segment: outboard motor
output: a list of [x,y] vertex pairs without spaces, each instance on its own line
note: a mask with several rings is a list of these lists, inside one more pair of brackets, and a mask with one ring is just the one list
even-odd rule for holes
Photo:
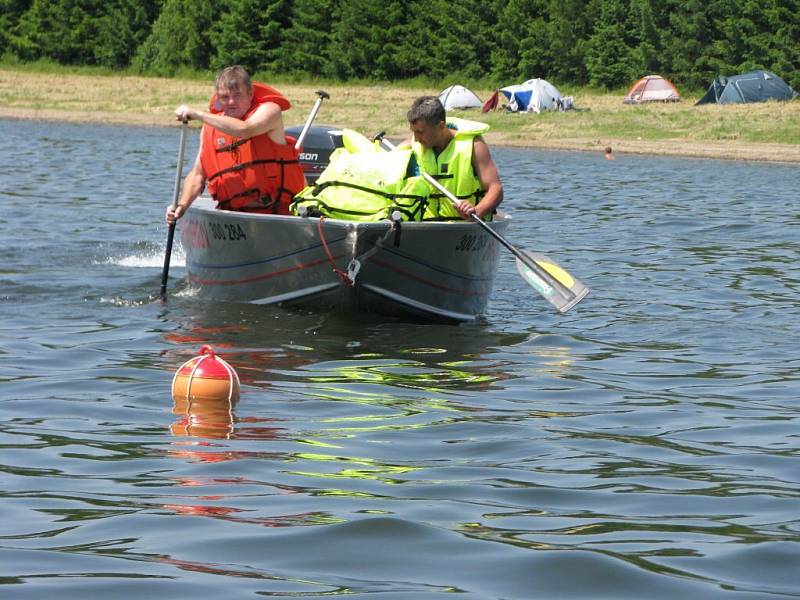
[[[331,153],[337,148],[343,147],[342,132],[340,127],[324,125],[312,125],[307,132],[299,156],[301,165],[309,183],[313,183],[328,165]],[[302,131],[304,125],[298,125],[285,128],[286,135],[298,138]]]

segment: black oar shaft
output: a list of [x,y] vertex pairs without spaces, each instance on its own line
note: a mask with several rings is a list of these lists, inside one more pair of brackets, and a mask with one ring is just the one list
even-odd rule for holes
[[[181,131],[174,189],[172,206],[173,210],[177,207],[179,200],[182,176],[182,170],[184,159],[185,144],[188,122],[184,120],[181,125]],[[166,294],[168,278],[175,228],[174,221],[169,227],[163,267],[160,291],[160,298],[166,301]]]

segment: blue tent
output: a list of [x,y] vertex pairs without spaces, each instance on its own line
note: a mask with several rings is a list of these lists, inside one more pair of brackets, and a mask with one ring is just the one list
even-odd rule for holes
[[792,100],[798,94],[778,76],[768,71],[757,70],[731,77],[719,76],[713,81],[707,92],[696,104],[715,103],[719,104],[738,103],[763,102],[773,98],[779,100]]
[[499,90],[508,100],[508,110],[515,112],[534,112],[538,113],[544,110],[557,110],[561,105],[562,97],[559,91],[550,83],[542,79],[530,79],[521,84],[506,86]]

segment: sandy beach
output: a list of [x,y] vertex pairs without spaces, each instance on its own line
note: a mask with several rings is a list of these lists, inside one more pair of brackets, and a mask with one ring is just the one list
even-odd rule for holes
[[[463,113],[469,118],[487,121],[493,127],[486,137],[489,144],[559,150],[601,152],[610,145],[617,156],[628,153],[777,162],[800,162],[800,140],[800,101],[753,105],[693,107],[693,98],[679,103],[634,107],[623,105],[615,94],[581,94],[574,98],[579,110],[553,114]],[[211,89],[210,82],[125,76],[31,73],[0,68],[0,118],[165,127],[177,126],[172,115],[175,107],[183,103],[201,107],[207,102]],[[391,136],[405,136],[407,131],[404,115],[405,109],[415,97],[435,91],[390,85],[326,85],[331,98],[323,103],[316,122],[348,127],[367,134],[384,130]],[[295,104],[285,115],[286,125],[303,123],[315,100],[317,87],[311,84],[276,84]],[[493,90],[476,90],[482,98]]]

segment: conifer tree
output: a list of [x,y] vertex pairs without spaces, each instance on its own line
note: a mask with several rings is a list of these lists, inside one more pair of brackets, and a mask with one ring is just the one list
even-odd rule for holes
[[[454,3],[443,0],[415,0],[407,4],[407,22],[391,27],[389,31],[394,41],[393,50],[396,71],[403,77],[420,76],[442,82],[448,79],[459,79],[465,77],[480,77],[486,74],[481,65],[481,57],[476,51],[483,41],[477,9],[480,1],[464,0]],[[488,65],[488,56],[483,62]]]
[[759,33],[767,38],[765,49],[767,57],[765,61],[766,66],[780,76],[797,91],[800,92],[800,0],[769,0],[763,10],[766,17],[765,31]]
[[550,0],[548,7],[548,26],[549,30],[548,41],[551,59],[547,77],[555,84],[560,85],[564,83],[584,84],[589,80],[585,64],[585,57],[589,34],[595,18],[594,12],[590,8],[587,0]]
[[634,75],[634,77],[660,73],[662,68],[660,40],[653,10],[651,0],[631,0],[630,9],[637,43],[636,47],[637,61],[641,68],[640,73]]
[[289,26],[285,34],[280,56],[280,60],[284,70],[293,73],[317,76],[328,75],[332,72],[329,56],[329,50],[334,11],[334,0],[293,0],[292,5]]
[[214,4],[212,0],[165,0],[162,10],[155,22],[149,36],[138,49],[133,61],[134,67],[140,70],[167,74],[171,74],[181,67],[200,69],[209,68],[212,47],[209,41],[209,33],[215,18]]
[[589,81],[593,85],[609,89],[624,86],[636,78],[643,69],[639,55],[634,49],[635,42],[628,34],[633,29],[628,22],[628,8],[624,0],[596,0],[598,11],[598,17],[588,41],[586,56],[586,63]]
[[261,68],[268,62],[266,54],[267,42],[262,36],[261,25],[264,21],[265,5],[269,4],[268,0],[231,0],[225,3],[224,8],[210,31],[210,44],[212,48],[210,62],[210,67],[216,71],[231,65],[242,65],[251,72]]
[[[542,44],[545,38],[544,32],[544,20],[547,13],[546,0],[509,0],[503,5],[498,18],[498,28],[497,44],[492,55],[492,73],[500,81],[520,82],[529,78],[528,73],[536,67],[531,61],[534,51],[545,52]],[[542,62],[549,61],[549,57],[541,57]]]
[[689,89],[699,89],[707,85],[717,74],[717,69],[709,58],[715,37],[712,14],[707,10],[707,3],[703,0],[667,0],[670,6],[669,27],[662,32],[664,55],[672,61],[670,70],[673,74],[676,82],[680,82]]
[[[33,0],[7,35],[8,50],[23,60],[49,59],[64,64],[122,67],[127,65],[149,27],[147,19],[146,5],[132,0]],[[12,12],[20,9],[21,3],[4,0]]]
[[[393,53],[398,42],[400,29],[405,26],[408,15],[407,2],[400,0],[349,0],[341,2],[336,13],[337,19],[331,33],[330,56],[333,75],[344,79],[355,78],[390,80],[401,78],[403,74],[397,68],[397,61]],[[424,39],[420,39],[420,44],[424,43]]]
[[9,50],[9,41],[12,36],[12,31],[16,28],[21,17],[30,7],[32,0],[0,0],[0,57]]

